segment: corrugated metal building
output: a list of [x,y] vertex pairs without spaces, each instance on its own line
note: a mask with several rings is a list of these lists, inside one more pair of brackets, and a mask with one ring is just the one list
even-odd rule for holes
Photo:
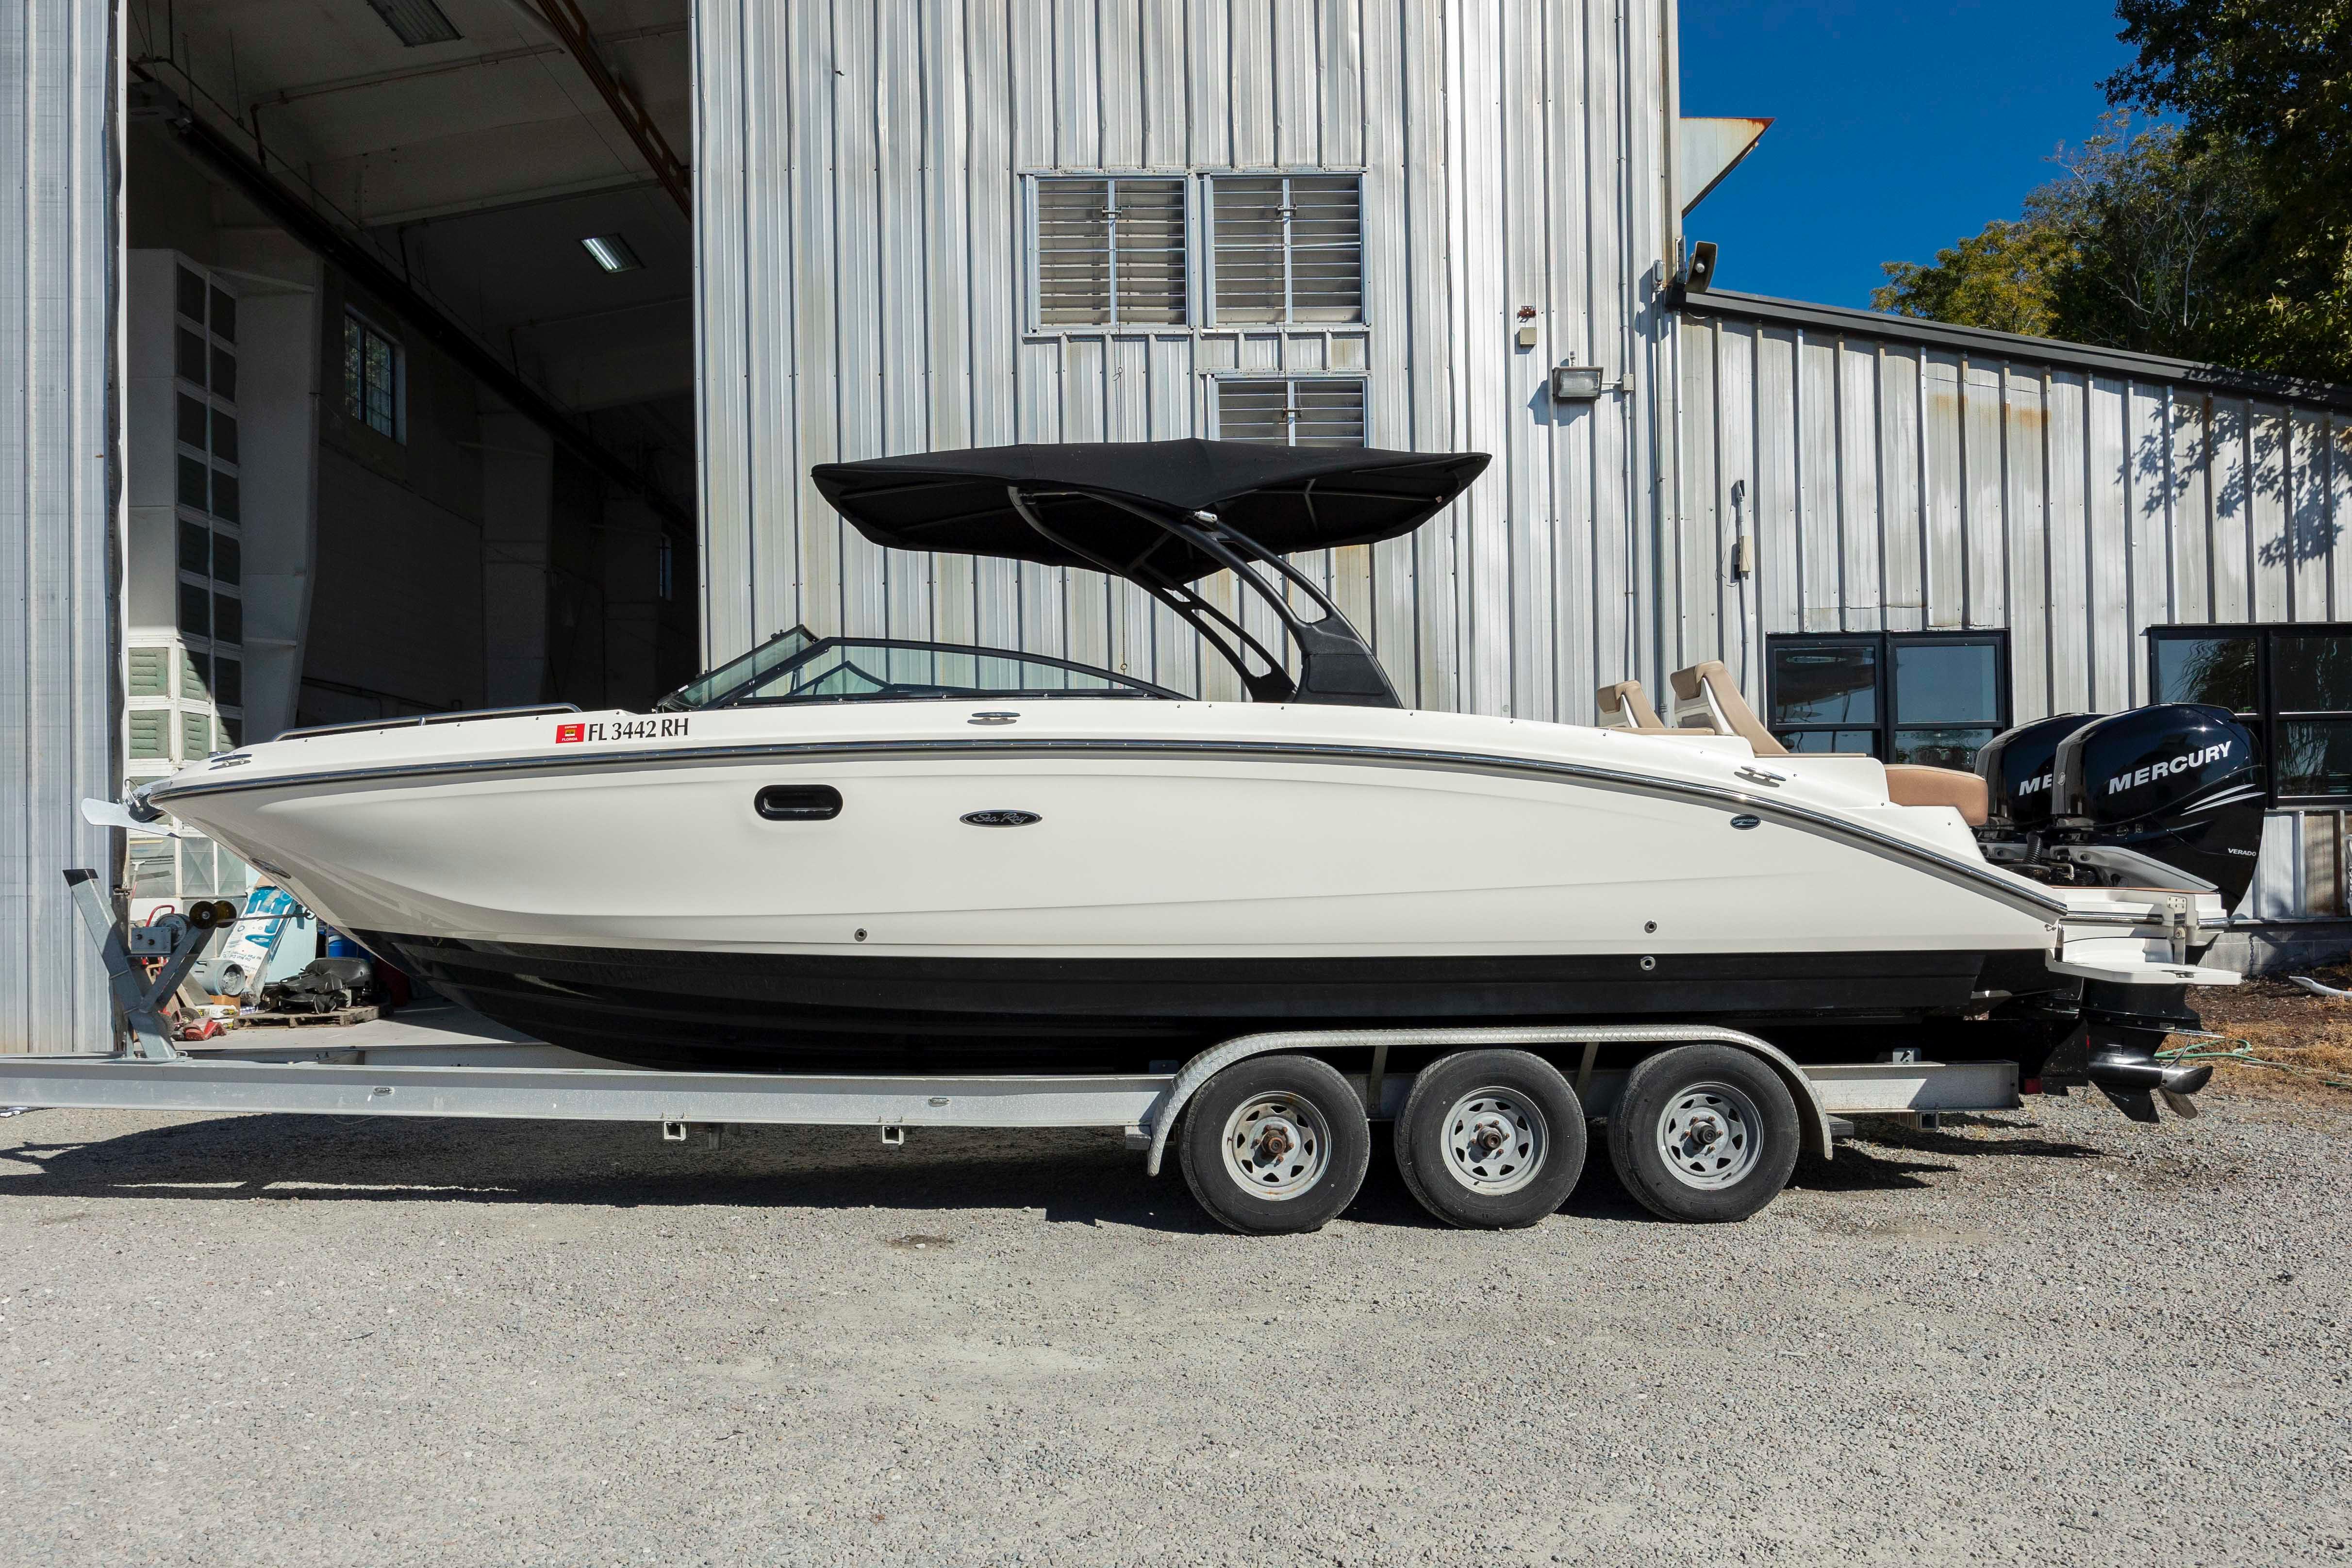
[[119,257],[116,37],[109,6],[31,3],[0,16],[0,1049],[68,1051],[105,1039],[108,1005],[102,973],[75,917],[59,873],[68,865],[109,865],[109,834],[82,823],[76,804],[85,795],[110,795],[118,774],[119,655],[112,622],[121,474],[114,303]]

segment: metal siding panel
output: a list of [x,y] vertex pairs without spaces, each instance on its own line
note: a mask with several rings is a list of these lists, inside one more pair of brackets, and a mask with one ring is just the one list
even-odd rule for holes
[[[736,435],[730,450],[706,463],[706,472],[728,465],[728,484],[749,483],[749,503],[738,557],[718,590],[748,601],[748,618],[715,653],[727,659],[803,619],[799,536],[804,479],[799,438],[799,384],[781,356],[759,351],[762,346],[789,342],[797,310],[798,254],[794,204],[789,199],[761,204],[730,220],[740,246],[727,267],[742,329],[730,334],[730,368],[741,383],[749,426]],[[752,92],[740,74],[789,45],[782,35],[790,15],[754,7],[743,18],[739,57],[726,57],[744,143],[739,175],[742,187],[790,189],[796,167],[793,107],[804,89],[795,81],[778,93]]]
[[2221,622],[2257,619],[2252,561],[2255,545],[2252,522],[2252,485],[2248,450],[2251,421],[2246,402],[2227,398],[2212,402],[2208,444],[2210,454],[2207,475],[2210,489],[2214,618]]
[[1052,14],[1054,162],[1059,168],[1092,169],[1105,166],[1097,0],[1050,0]]
[[706,667],[743,650],[754,641],[753,565],[760,519],[753,497],[756,415],[746,406],[751,396],[745,360],[748,344],[760,340],[751,315],[745,232],[753,203],[742,189],[757,154],[743,120],[749,105],[742,80],[756,43],[748,40],[740,6],[715,3],[699,7],[695,22],[698,125],[710,151],[695,163],[696,206],[706,218],[695,227],[698,369],[696,384],[699,470],[701,642]]
[[2291,464],[2284,411],[2274,407],[2250,405],[2247,413],[2245,476],[2250,504],[2247,510],[2251,574],[2256,621],[2284,622],[2296,616],[2292,594],[2293,552],[2287,531],[2289,476]]
[[[923,14],[923,202],[925,234],[927,418],[931,444],[945,447],[972,444],[972,363],[968,354],[975,250],[965,172],[970,168],[968,85],[970,66],[962,5],[927,6]],[[932,637],[940,641],[972,643],[976,639],[974,558],[949,554],[933,556],[929,565],[933,585]]]
[[[816,635],[836,634],[844,629],[843,548],[846,527],[805,478],[809,467],[846,455],[841,445],[840,415],[843,376],[838,352],[836,152],[834,125],[841,78],[835,70],[832,8],[814,5],[791,8],[795,26],[790,41],[799,57],[824,61],[827,68],[805,72],[793,104],[793,184],[788,197],[796,211],[792,355],[793,380],[809,392],[796,400],[797,556],[800,573],[797,616]],[[756,344],[749,355],[756,362],[761,352]]]
[[1231,22],[1226,7],[1216,0],[1200,0],[1186,6],[1190,162],[1196,167],[1215,168],[1232,165],[1231,120],[1233,97]]
[[[971,371],[971,441],[981,445],[1009,444],[1020,437],[1022,269],[1013,54],[1015,45],[1006,0],[974,0],[965,8],[970,167],[961,177],[970,210],[970,336],[964,352]],[[972,563],[974,637],[983,646],[1017,647],[1020,630],[1018,567],[1007,560],[979,559]]]
[[2296,410],[2291,416],[2290,440],[2293,458],[2287,533],[2296,567],[2295,612],[2298,619],[2324,621],[2336,618],[2334,579],[2340,543],[2330,516],[2328,486],[2330,477],[2328,423],[2326,414]]
[[1139,104],[1142,165],[1160,168],[1182,168],[1187,164],[1188,60],[1184,28],[1185,14],[1182,0],[1141,0],[1137,41],[1142,86]]
[[1793,333],[1769,329],[1757,332],[1757,414],[1755,429],[1759,620],[1762,632],[1780,633],[1803,631],[1798,452],[1798,340]]
[[1097,0],[1097,86],[1100,112],[1099,162],[1105,169],[1138,168],[1145,163],[1145,141],[1142,119],[1150,68],[1142,53],[1139,0]]
[[2088,705],[2090,689],[2089,648],[2092,609],[2086,595],[2088,585],[2088,524],[2084,491],[2084,383],[2081,376],[2052,371],[2043,381],[2045,404],[2042,445],[2050,679],[2050,712]]
[[1876,350],[1874,344],[1842,340],[1835,345],[1837,385],[1835,389],[1836,472],[1842,596],[1844,627],[1853,630],[1877,630],[1884,624],[1883,514],[1880,502],[1879,432]]
[[[1412,355],[1413,269],[1409,235],[1404,40],[1399,7],[1376,10],[1364,34],[1362,155],[1367,165],[1362,185],[1366,315],[1368,323],[1368,417],[1377,443],[1411,448],[1417,441]],[[1413,541],[1408,538],[1371,546],[1370,613],[1361,628],[1408,706],[1419,701]]]
[[2168,406],[2164,389],[2133,382],[2127,389],[2122,481],[2130,559],[2128,613],[2125,624],[2126,643],[2126,705],[2134,706],[2147,699],[2145,627],[2176,620],[2171,518],[2173,497],[2169,455]]
[[1962,362],[1961,471],[1968,595],[1964,622],[1969,627],[1999,628],[2008,624],[2007,563],[2010,543],[2005,497],[2005,452],[2002,380],[1998,367]]
[[2051,684],[2050,613],[2048,570],[2047,477],[2044,463],[2047,421],[2043,386],[2037,371],[2005,368],[2002,390],[2003,504],[2007,523],[2007,601],[2013,612],[2011,623],[2012,687],[2016,716],[2021,722],[2050,714]]
[[[1758,572],[1763,570],[1764,552],[1759,528],[1759,494],[1757,333],[1727,329],[1715,336],[1715,376],[1721,417],[1716,442],[1719,477],[1717,504],[1724,518],[1721,575],[1724,637],[1720,652],[1751,704],[1762,704],[1762,619]],[[1730,577],[1727,563],[1732,541],[1745,532],[1756,570],[1737,580]],[[1732,483],[1746,481],[1741,505],[1734,507],[1729,497]],[[1660,695],[1671,702],[1671,692],[1662,686]]]
[[1365,159],[1365,41],[1361,0],[1321,0],[1317,10],[1320,24],[1322,160],[1332,168],[1360,166]]
[[1795,361],[1798,420],[1798,548],[1801,626],[1807,632],[1845,631],[1838,468],[1836,344],[1805,338],[1799,342]]
[[2088,700],[2095,711],[2109,712],[2129,706],[2133,687],[2135,596],[2127,455],[2128,387],[2119,381],[2096,377],[2089,382],[2085,406],[2084,476],[2088,543],[2087,586],[2083,602],[2090,641]]
[[110,308],[120,257],[110,124],[116,87],[106,6],[51,5],[15,6],[0,23],[0,1051],[100,1051],[111,1046],[110,1011],[103,980],[60,873],[72,865],[116,878],[119,838],[79,819],[79,799],[116,793],[119,663],[111,575],[118,519],[112,483],[121,441],[108,397]]
[[[874,372],[880,395],[881,452],[925,451],[937,444],[929,424],[929,301],[932,292],[925,246],[927,209],[922,44],[924,0],[880,0],[876,13],[876,225],[880,256],[878,315],[879,356]],[[886,552],[883,622],[889,635],[928,641],[932,634],[930,562],[927,553]]]
[[2331,543],[2332,615],[2334,619],[2352,618],[2352,542],[2345,538],[2346,530],[2352,528],[2352,419],[2335,414],[2326,421],[2325,437],[2325,487],[2326,498],[2326,529]]
[[[1556,684],[1556,649],[1560,616],[1554,594],[1559,517],[1551,507],[1558,408],[1544,392],[1552,323],[1543,306],[1550,261],[1547,239],[1548,151],[1543,0],[1509,0],[1500,14],[1500,199],[1493,207],[1470,209],[1499,230],[1491,247],[1500,263],[1500,311],[1487,330],[1495,345],[1494,413],[1508,434],[1509,485],[1501,497],[1510,566],[1505,640],[1508,665],[1503,694],[1507,713],[1551,721],[1583,706],[1573,692],[1560,693]],[[1521,305],[1537,310],[1538,348],[1518,350],[1511,336]]]
[[1505,250],[1487,225],[1504,206],[1505,134],[1500,77],[1506,38],[1496,0],[1463,5],[1458,14],[1461,43],[1453,167],[1459,172],[1453,214],[1460,231],[1454,265],[1463,287],[1456,350],[1463,366],[1457,387],[1465,418],[1462,440],[1472,449],[1496,452],[1499,468],[1456,503],[1467,683],[1462,704],[1469,712],[1512,713],[1512,512],[1519,507],[1520,429],[1504,413],[1508,370]]
[[2172,512],[2173,556],[2178,585],[2177,620],[2183,623],[2217,620],[2214,588],[2211,478],[2213,454],[2212,406],[2210,397],[2174,388],[2170,395],[2171,484],[2176,497]]
[[1231,145],[1231,164],[1242,168],[1274,167],[1276,158],[1273,0],[1227,0],[1229,47]]
[[1957,357],[1928,350],[1922,354],[1920,419],[1925,548],[1923,559],[1927,622],[1929,629],[1958,629],[1968,624],[1969,588],[1969,523],[1963,459],[1962,368]]
[[[862,0],[835,0],[834,49],[838,74],[833,99],[835,305],[839,455],[845,461],[887,454],[885,383],[890,364],[883,334],[882,225],[879,113],[884,85],[879,78],[878,16]],[[844,632],[853,635],[887,635],[889,554],[851,528],[839,531]]]
[[[1408,277],[1404,325],[1410,348],[1405,363],[1412,425],[1407,445],[1417,450],[1450,450],[1457,437],[1451,386],[1455,340],[1453,329],[1454,292],[1448,264],[1450,217],[1445,16],[1423,0],[1401,0],[1402,105]],[[1410,537],[1414,635],[1412,701],[1423,707],[1451,709],[1459,703],[1454,553],[1456,509],[1451,509]]]
[[1283,167],[1312,167],[1323,163],[1318,0],[1271,0],[1270,47],[1273,64],[1275,159]]
[[1723,657],[1720,587],[1729,530],[1727,509],[1718,503],[1727,484],[1717,469],[1724,415],[1717,385],[1717,325],[1692,321],[1682,328],[1685,345],[1680,363],[1681,396],[1686,432],[1679,473],[1680,495],[1673,514],[1676,580],[1680,591],[1665,663],[1682,668],[1706,658]]
[[1924,490],[1921,442],[1921,364],[1917,350],[1886,344],[1880,349],[1877,366],[1879,479],[1877,497],[1880,510],[1885,623],[1889,631],[1916,632],[1927,624],[1927,592],[1923,565],[1926,545],[1922,504]]

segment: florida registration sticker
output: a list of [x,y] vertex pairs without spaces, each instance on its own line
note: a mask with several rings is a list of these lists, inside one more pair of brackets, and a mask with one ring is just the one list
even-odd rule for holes
[[560,744],[570,743],[579,743],[584,740],[584,725],[578,723],[558,725],[555,740]]

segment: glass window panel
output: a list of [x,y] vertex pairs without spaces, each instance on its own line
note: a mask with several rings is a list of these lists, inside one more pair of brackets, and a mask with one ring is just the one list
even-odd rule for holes
[[178,628],[183,634],[202,637],[210,635],[210,612],[211,597],[205,585],[183,580],[178,584]]
[[212,452],[215,458],[233,464],[239,462],[238,426],[236,418],[224,411],[213,410],[212,414]]
[[181,895],[187,898],[214,896],[217,861],[215,847],[208,839],[184,839],[178,841],[181,863]]
[[219,642],[236,643],[242,641],[242,607],[240,600],[232,596],[215,593],[214,597],[214,622],[213,637]]
[[216,470],[212,475],[213,513],[226,521],[237,522],[241,520],[240,484],[236,476]]
[[1894,667],[1893,713],[1896,722],[1907,725],[1988,725],[1996,723],[2000,716],[1997,649],[1990,643],[1896,643],[1892,649]]
[[1770,727],[1830,723],[1874,724],[1878,717],[1876,695],[1877,650],[1870,644],[1804,644],[1775,646],[1770,654]]
[[2252,713],[2257,707],[2257,665],[2255,639],[2250,634],[2200,638],[2163,636],[2155,639],[2156,701],[2161,703],[2200,703],[2217,705],[2239,713]]
[[1876,730],[1870,728],[1785,731],[1777,733],[1776,737],[1790,752],[1870,755],[1875,750]]
[[202,525],[181,519],[177,525],[177,564],[180,570],[203,576],[210,574],[210,531]]
[[179,504],[203,510],[209,510],[208,466],[201,460],[183,455],[177,458],[176,498]]
[[177,396],[177,441],[201,450],[206,445],[207,419],[207,406],[199,400],[182,393]]
[[[241,898],[250,891],[253,884],[251,868],[240,860],[224,844],[216,847],[217,860],[216,894],[223,897]],[[230,740],[223,742],[225,747],[232,747],[236,743]]]
[[2279,723],[2276,789],[2283,797],[2352,797],[2352,720],[2292,720]]
[[2352,710],[2352,634],[2298,634],[2274,636],[2272,648],[2273,693],[2279,711]]
[[134,898],[170,898],[175,895],[175,841],[168,838],[133,837],[128,841],[131,894]]
[[362,418],[364,402],[363,351],[362,345],[363,329],[356,318],[347,317],[345,322],[345,412],[354,419]]
[[229,706],[242,706],[241,662],[234,658],[222,657],[215,662],[214,698],[219,705]]
[[201,387],[205,384],[207,350],[205,340],[198,334],[182,327],[176,334],[176,372],[182,378]]
[[241,547],[238,539],[229,535],[215,533],[212,540],[213,553],[212,574],[216,581],[232,585],[241,583]]
[[220,339],[233,343],[236,336],[236,303],[234,298],[215,286],[210,291],[211,316],[209,324],[211,331]]
[[1992,725],[1968,727],[1903,727],[1894,730],[1889,762],[1916,764],[1974,772],[1976,753],[2000,732]]
[[201,325],[205,319],[206,281],[201,276],[185,267],[175,268],[175,303],[178,313]]
[[211,390],[219,396],[233,401],[236,398],[236,362],[234,354],[225,349],[215,347],[211,350]]

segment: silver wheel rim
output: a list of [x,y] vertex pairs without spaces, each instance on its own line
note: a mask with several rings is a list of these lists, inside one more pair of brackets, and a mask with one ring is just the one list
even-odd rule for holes
[[1706,1191],[1738,1185],[1758,1166],[1761,1155],[1762,1134],[1760,1114],[1754,1102],[1743,1091],[1717,1081],[1689,1085],[1675,1095],[1661,1113],[1656,1129],[1656,1146],[1665,1168],[1684,1186]]
[[1329,1166],[1331,1140],[1328,1125],[1319,1110],[1302,1097],[1286,1093],[1269,1093],[1248,1100],[1228,1118],[1222,1141],[1226,1171],[1238,1186],[1262,1198],[1279,1201],[1298,1197],[1318,1184]]
[[1549,1128],[1541,1112],[1524,1094],[1491,1085],[1473,1091],[1455,1101],[1444,1124],[1443,1143],[1448,1173],[1458,1185],[1480,1194],[1499,1195],[1518,1191],[1542,1171],[1549,1155]]

